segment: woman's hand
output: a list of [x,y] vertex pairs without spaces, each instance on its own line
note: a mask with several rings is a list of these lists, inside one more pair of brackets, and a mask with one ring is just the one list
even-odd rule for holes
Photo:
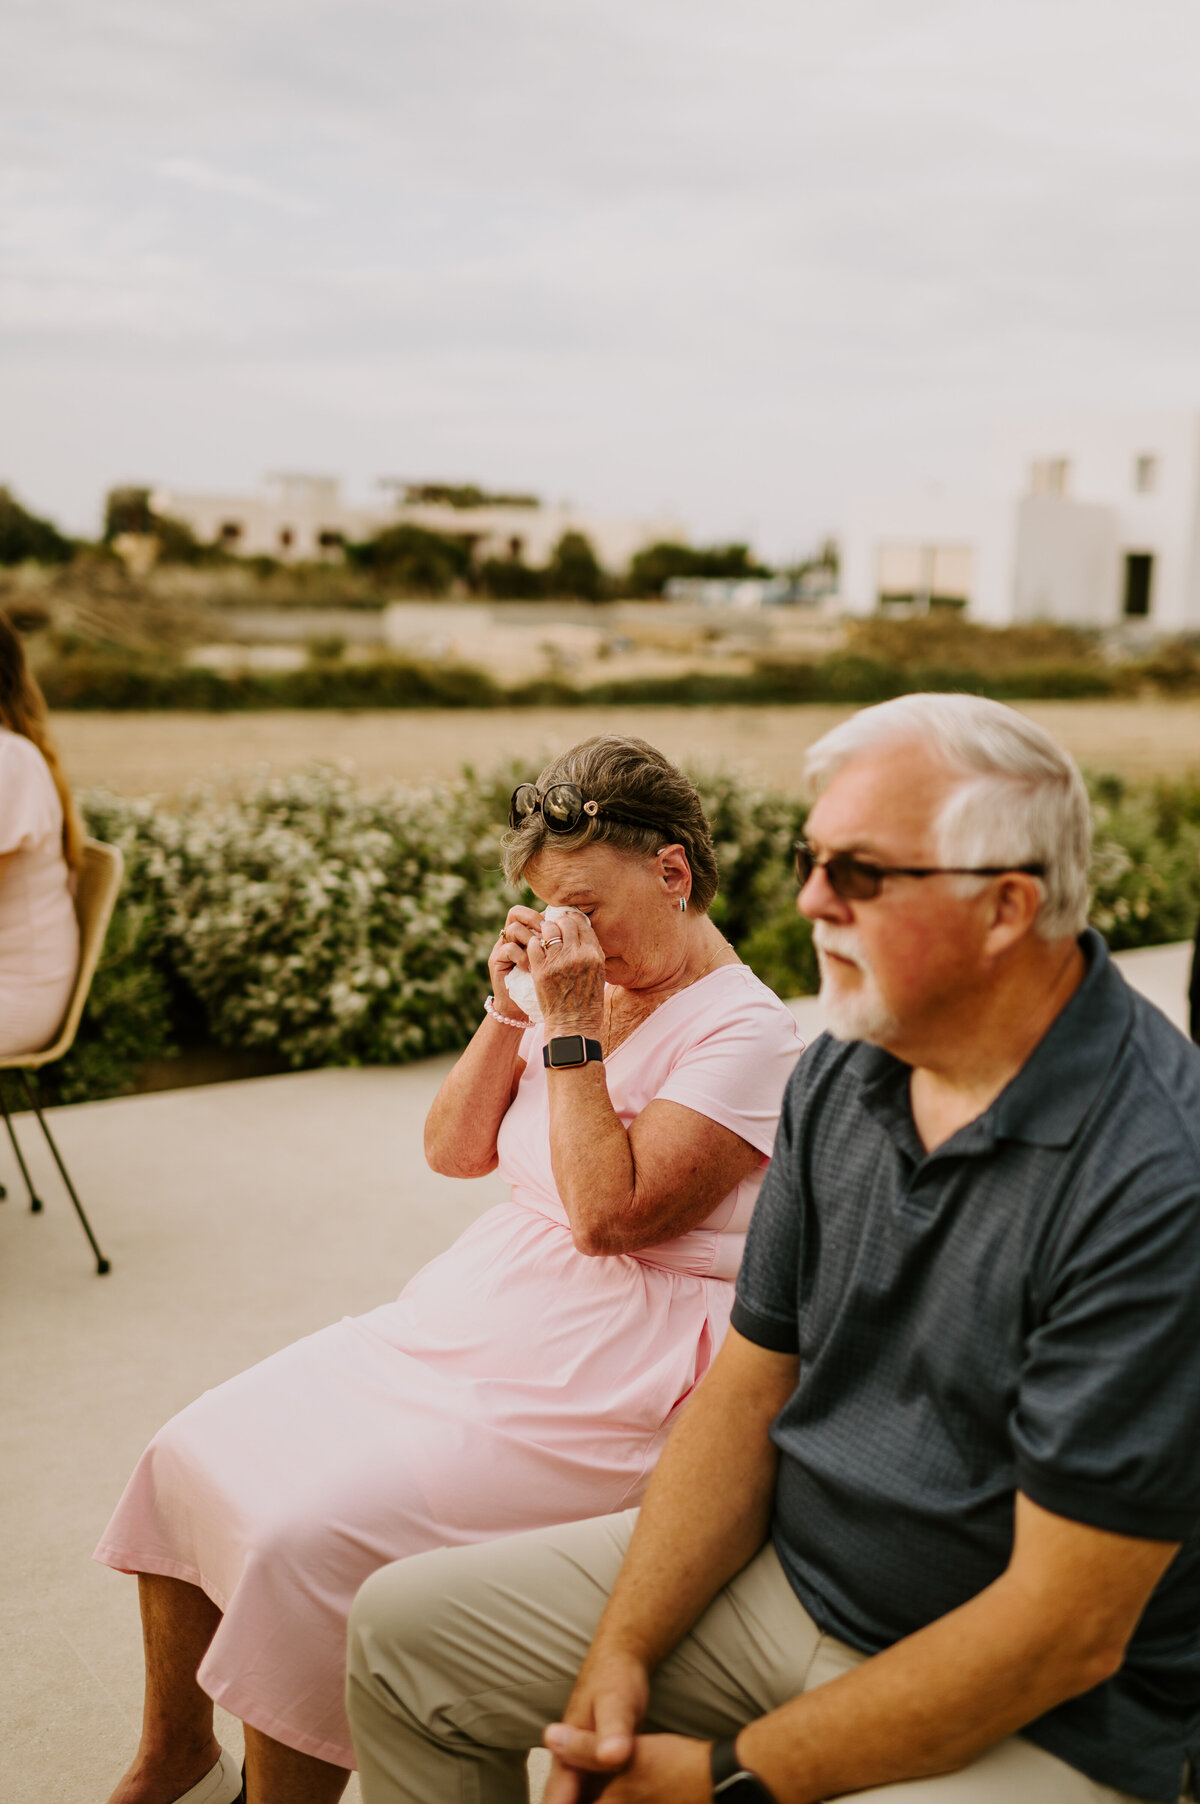
[[506,980],[508,972],[515,968],[528,971],[530,966],[527,948],[543,928],[543,917],[538,911],[522,906],[515,906],[509,910],[504,927],[489,956],[488,962],[495,1004],[501,1012],[527,1019],[524,1012],[508,995]]
[[565,1033],[579,1033],[598,1038],[602,1032],[605,973],[605,955],[587,916],[581,910],[575,909],[549,922],[541,918],[540,932],[525,942],[527,968],[531,971],[545,1022],[546,1038]]

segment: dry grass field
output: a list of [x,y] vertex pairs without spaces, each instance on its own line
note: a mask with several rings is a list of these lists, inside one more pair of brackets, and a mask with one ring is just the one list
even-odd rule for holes
[[[265,766],[279,774],[322,759],[350,765],[364,784],[413,783],[450,777],[466,763],[485,770],[505,758],[517,758],[534,771],[540,758],[601,730],[629,731],[650,739],[687,768],[731,763],[784,790],[797,788],[803,748],[852,710],[829,706],[780,706],[463,711],[295,712],[226,715],[61,713],[53,722],[68,771],[76,787],[103,786],[127,795],[178,795],[198,782],[243,785]],[[1029,703],[1023,710],[1046,726],[1085,766],[1142,778],[1200,773],[1200,702],[1121,701]]]

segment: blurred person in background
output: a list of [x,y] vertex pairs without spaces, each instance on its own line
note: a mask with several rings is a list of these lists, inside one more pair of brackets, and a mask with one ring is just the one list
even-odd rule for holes
[[[214,1738],[213,1699],[246,1723],[248,1804],[327,1804],[341,1795],[355,1760],[343,1700],[346,1621],[357,1586],[381,1564],[413,1553],[617,1510],[640,1497],[676,1412],[704,1375],[726,1332],[746,1229],[774,1139],[783,1092],[802,1047],[791,1012],[744,965],[707,915],[717,888],[717,862],[700,800],[688,778],[645,741],[607,736],[579,745],[513,794],[504,869],[557,912],[515,905],[489,957],[493,994],[475,1036],[441,1087],[426,1122],[425,1155],[433,1170],[464,1179],[499,1171],[512,1190],[387,1305],[314,1334],[206,1394],[160,1431],[139,1463],[95,1557],[139,1577],[147,1678],[142,1746],[110,1804],[229,1804],[242,1794],[241,1774]],[[515,969],[531,976],[542,1020],[535,1022],[507,986]]]
[[44,698],[28,667],[20,638],[7,616],[0,612],[0,1057],[37,1051],[51,1042],[66,1012],[79,963],[79,932],[73,901],[74,872],[82,855],[83,829],[48,731]]

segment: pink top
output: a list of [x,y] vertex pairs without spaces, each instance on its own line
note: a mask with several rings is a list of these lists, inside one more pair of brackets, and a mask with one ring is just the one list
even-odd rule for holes
[[62,842],[63,819],[61,803],[45,758],[31,740],[0,726],[0,920],[0,1055],[39,1050],[51,1041],[66,1011],[79,962],[79,936]]
[[[750,1217],[773,1145],[782,1094],[803,1044],[792,1015],[745,964],[721,966],[666,1001],[605,1059],[607,1086],[614,1110],[627,1128],[652,1100],[677,1102],[726,1127],[760,1151],[763,1164],[724,1199],[704,1223],[684,1235],[630,1255],[643,1262],[701,1276],[732,1280],[737,1274]],[[526,1031],[520,1048],[525,1065],[517,1097],[502,1122],[497,1141],[499,1174],[512,1185],[512,1201],[567,1226],[567,1216],[551,1175],[548,1077],[541,1058],[545,1032],[540,1024]]]

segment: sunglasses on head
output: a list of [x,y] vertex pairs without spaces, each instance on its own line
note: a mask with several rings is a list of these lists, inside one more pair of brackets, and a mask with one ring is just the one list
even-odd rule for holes
[[519,784],[510,798],[509,825],[516,830],[540,813],[547,832],[565,835],[575,830],[582,822],[599,817],[607,817],[648,828],[671,838],[670,831],[660,822],[584,797],[581,787],[571,781],[550,785],[544,793],[531,783]]
[[865,901],[877,898],[885,878],[901,876],[920,879],[939,875],[969,875],[983,877],[994,877],[1016,872],[1042,877],[1045,873],[1045,865],[1038,863],[989,867],[902,867],[886,866],[858,858],[853,853],[836,853],[821,859],[806,841],[798,840],[794,846],[796,876],[801,889],[805,886],[817,868],[822,870],[831,889],[843,901]]

